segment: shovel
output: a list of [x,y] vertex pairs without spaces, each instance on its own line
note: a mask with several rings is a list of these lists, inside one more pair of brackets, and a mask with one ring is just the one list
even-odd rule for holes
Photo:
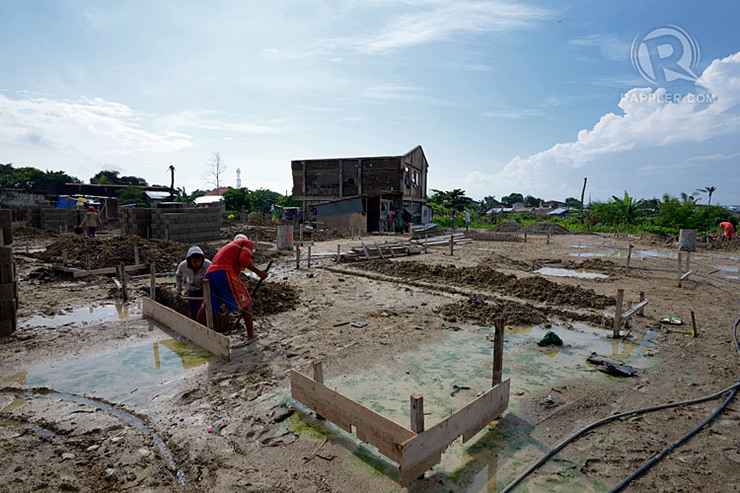
[[[256,294],[262,283],[263,279],[261,277],[257,284],[250,294],[250,298],[254,301],[254,297]],[[244,311],[240,309],[240,314],[231,328],[231,331],[235,330],[237,326],[243,317]],[[271,260],[266,267],[265,272],[268,273],[273,261]]]

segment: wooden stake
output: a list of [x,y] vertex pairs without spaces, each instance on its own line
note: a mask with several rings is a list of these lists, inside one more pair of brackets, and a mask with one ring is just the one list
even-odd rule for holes
[[551,231],[548,229],[546,244],[549,244],[550,242]]
[[86,263],[87,271],[90,271],[91,269],[91,263],[90,256],[89,252],[86,252]]
[[150,298],[153,300],[157,299],[156,298],[156,264],[152,263],[151,265],[150,263]]
[[296,265],[296,269],[300,269],[300,246],[298,245],[297,244],[295,248],[296,250],[296,261],[295,259]]
[[311,267],[311,248],[312,248],[309,244],[308,248],[307,261],[308,269],[312,268]]
[[527,240],[527,232],[525,232],[524,235],[524,241],[526,244]]
[[340,262],[341,254],[341,249],[339,243],[337,246],[337,251],[336,262],[338,263]]
[[[642,303],[645,299],[645,292],[641,290],[640,295],[639,302]],[[638,312],[639,315],[644,316],[644,308],[641,308]]]
[[418,434],[424,431],[423,395],[413,394],[410,397],[410,430]]
[[627,261],[626,267],[628,271],[630,267],[631,256],[634,245],[629,245]]
[[492,388],[502,382],[503,353],[504,337],[504,330],[505,322],[503,318],[494,319],[494,337],[493,363],[492,384]]
[[613,338],[616,339],[620,337],[620,326],[622,317],[623,305],[624,293],[624,289],[619,288],[616,299],[616,306],[613,327]]
[[697,329],[696,325],[695,312],[693,311],[691,311],[692,329],[692,337],[697,337]]
[[682,287],[682,254],[679,250],[677,257],[678,257],[678,263],[677,261],[678,268],[677,275],[678,279],[677,281],[677,285],[679,288]]
[[320,360],[315,360],[312,362],[313,370],[313,379],[317,382],[323,384],[324,382],[323,376],[322,361]]
[[454,256],[454,237],[452,234],[450,237],[450,256]]
[[68,263],[67,251],[65,250],[63,251],[62,252],[62,261],[63,267],[66,267]]
[[684,270],[689,271],[690,269],[690,263],[691,253],[692,252],[688,251],[686,253],[686,269]]
[[123,290],[123,300],[124,302],[128,301],[127,280],[126,282],[125,263],[121,263],[119,269],[120,267],[121,278],[121,282]]
[[206,316],[206,322],[209,329],[213,330],[213,318],[212,303],[210,287],[209,280],[207,279],[202,279],[204,301]]
[[138,237],[134,237],[134,255],[135,261],[134,259],[134,264],[137,265],[139,264],[139,254],[138,241]]

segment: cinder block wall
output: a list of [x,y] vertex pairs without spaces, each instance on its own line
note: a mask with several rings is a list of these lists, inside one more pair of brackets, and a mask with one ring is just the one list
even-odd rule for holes
[[213,241],[220,239],[220,228],[223,212],[223,208],[202,208],[187,207],[183,208],[121,208],[121,234],[135,234],[143,238],[187,242]]
[[152,239],[166,239],[183,242],[190,242],[211,241],[220,239],[220,228],[222,217],[222,208],[185,208],[180,210],[164,209],[154,209],[151,229]]
[[61,232],[71,232],[83,221],[86,210],[68,209],[45,208],[41,208],[39,212],[39,227],[42,229],[59,232],[61,227]]
[[16,268],[13,255],[12,242],[12,214],[10,209],[2,209],[0,212],[0,335],[5,336],[9,335],[16,330],[17,322],[18,290]]

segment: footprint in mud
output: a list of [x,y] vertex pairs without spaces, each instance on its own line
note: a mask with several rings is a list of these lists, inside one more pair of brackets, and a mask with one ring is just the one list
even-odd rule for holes
[[205,392],[201,389],[194,389],[183,394],[180,399],[184,404],[189,404],[204,397],[205,397]]

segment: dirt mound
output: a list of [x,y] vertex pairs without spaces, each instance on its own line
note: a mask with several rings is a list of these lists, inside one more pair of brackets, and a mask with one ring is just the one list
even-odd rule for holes
[[[69,266],[77,268],[86,268],[86,253],[90,255],[91,268],[95,269],[115,266],[123,262],[127,265],[131,265],[135,263],[134,243],[138,242],[139,264],[149,264],[154,263],[158,272],[167,272],[174,271],[179,263],[185,259],[188,250],[193,244],[167,240],[155,242],[148,241],[133,235],[127,235],[108,238],[62,237],[47,247],[45,251],[32,254],[37,258],[46,262],[60,264],[62,260],[62,252],[66,251]],[[207,243],[198,244],[210,260],[218,252],[218,247]],[[256,253],[254,261],[258,263],[265,261]]]
[[545,222],[535,222],[521,229],[521,232],[525,232],[531,234],[542,234],[546,235],[549,231],[551,235],[571,234],[571,232],[566,228],[562,226],[555,223]]
[[673,246],[677,244],[677,236],[665,233],[654,233],[643,231],[636,235],[641,242],[647,243],[651,245],[660,246]]
[[490,229],[490,231],[500,233],[510,233],[519,232],[523,226],[519,223],[515,221],[505,221],[500,223],[494,227]]
[[501,318],[505,319],[507,324],[516,325],[530,325],[542,323],[548,320],[546,316],[530,307],[519,303],[506,301],[484,302],[479,299],[471,299],[446,305],[437,310],[443,319],[449,322],[475,322],[493,326],[494,319]]
[[12,233],[14,242],[38,239],[51,239],[59,236],[59,234],[55,232],[31,227],[21,226],[13,227]]
[[[273,315],[293,309],[298,305],[299,295],[297,290],[286,282],[280,282],[264,281],[256,295],[253,301],[253,313],[255,317],[263,317]],[[173,287],[158,286],[156,290],[156,300],[160,303],[173,309],[184,315],[188,315],[186,302],[177,302]],[[214,328],[219,332],[226,332],[230,331],[239,315],[239,312],[229,313],[222,310],[214,319]],[[254,291],[257,281],[242,274],[240,278],[250,292]],[[244,326],[240,323],[238,331]]]
[[386,260],[374,260],[358,264],[361,268],[390,276],[436,283],[444,283],[459,286],[473,286],[523,298],[545,302],[592,308],[602,308],[615,303],[613,298],[596,294],[593,290],[574,286],[556,283],[539,276],[519,279],[515,275],[505,274],[484,265],[476,267],[457,267],[453,265],[428,265],[415,261],[393,262]]

